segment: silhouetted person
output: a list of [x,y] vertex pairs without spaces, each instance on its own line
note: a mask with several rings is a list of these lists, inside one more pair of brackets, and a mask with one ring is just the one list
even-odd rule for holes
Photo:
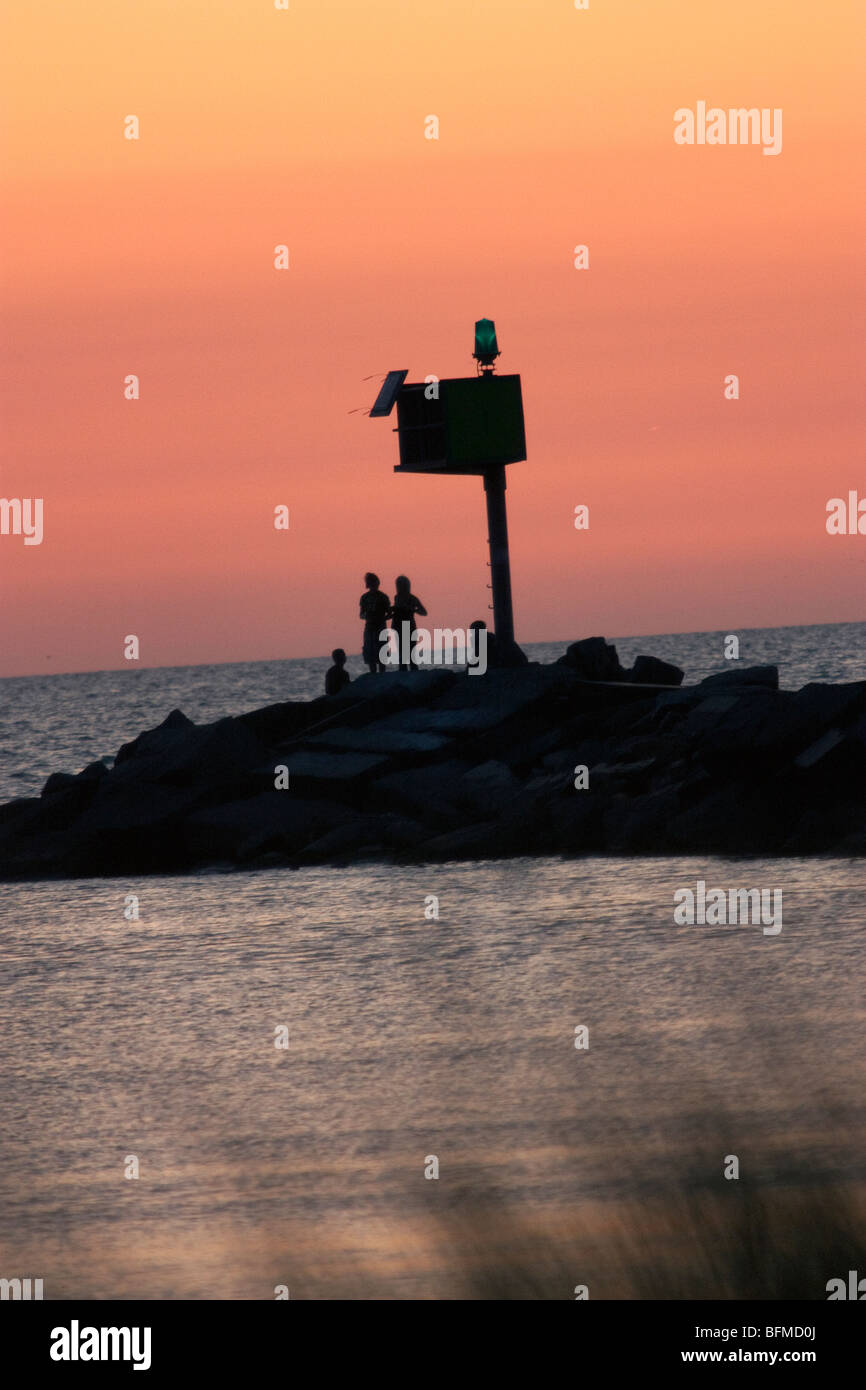
[[[470,625],[470,631],[474,630],[475,632],[486,631],[486,667],[494,667],[499,665],[499,655],[495,633],[488,631],[484,620],[475,620]],[[481,650],[481,643],[484,639],[477,636],[473,639],[475,650],[474,654],[475,660],[474,664],[479,664],[479,658]]]
[[351,678],[345,668],[347,658],[344,649],[333,649],[332,656],[333,666],[327,671],[325,679],[325,695],[336,695],[350,682]]
[[381,641],[380,634],[385,628],[385,624],[390,610],[390,604],[386,595],[380,591],[380,577],[369,571],[364,579],[367,590],[360,598],[360,616],[365,624],[363,642],[363,659],[372,674],[386,669],[380,658]]
[[405,576],[398,576],[395,582],[396,590],[394,602],[389,611],[392,631],[396,632],[400,657],[400,669],[411,670],[412,633],[416,630],[415,615],[426,616],[427,611],[418,598],[411,593],[410,580]]

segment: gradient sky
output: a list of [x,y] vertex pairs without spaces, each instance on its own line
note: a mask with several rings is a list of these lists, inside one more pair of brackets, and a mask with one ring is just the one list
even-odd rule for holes
[[[45,498],[44,544],[0,535],[0,675],[124,667],[123,636],[137,634],[144,666],[321,654],[343,644],[359,672],[361,575],[408,573],[435,626],[461,626],[488,612],[486,529],[481,479],[395,476],[395,422],[365,416],[387,369],[407,366],[411,379],[470,374],[474,319],[496,320],[503,371],[522,373],[529,460],[507,469],[516,634],[521,641],[865,619],[866,537],[827,536],[826,501],[866,485],[862,448],[863,60],[866,26],[861,0],[595,1],[582,13],[568,0],[293,0],[287,13],[268,0],[87,0],[59,6],[5,0],[2,13],[3,286],[1,495]],[[697,104],[783,108],[783,150],[675,145],[673,112]],[[290,246],[290,271],[272,268],[277,243]],[[574,531],[574,507],[590,506],[590,531]],[[273,529],[273,508],[290,506],[290,531]],[[590,271],[573,269],[576,244],[590,246]],[[724,399],[725,374],[739,374],[741,399]],[[128,373],[141,377],[141,400],[123,399]],[[140,140],[122,138],[126,115],[139,116]],[[439,141],[423,138],[428,114],[440,118]]]

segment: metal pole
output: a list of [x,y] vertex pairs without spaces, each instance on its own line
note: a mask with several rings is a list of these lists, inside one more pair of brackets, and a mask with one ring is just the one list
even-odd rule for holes
[[498,642],[503,648],[511,646],[514,641],[514,631],[505,493],[506,487],[505,468],[503,464],[486,469],[483,476],[486,496],[494,618],[494,630]]

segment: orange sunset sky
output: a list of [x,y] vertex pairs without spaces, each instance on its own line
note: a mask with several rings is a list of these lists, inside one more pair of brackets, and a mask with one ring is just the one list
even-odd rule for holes
[[[142,666],[321,654],[343,644],[359,672],[361,575],[408,573],[435,626],[461,626],[488,612],[486,528],[481,480],[396,476],[395,421],[365,416],[387,369],[409,367],[409,379],[470,374],[474,319],[496,320],[503,371],[522,373],[529,459],[507,469],[516,637],[527,641],[865,619],[866,537],[826,534],[826,501],[866,485],[862,448],[863,71],[866,30],[862,0],[595,0],[582,12],[569,0],[292,0],[286,12],[267,0],[6,0],[2,8],[3,314],[1,495],[44,498],[44,543],[0,535],[0,675],[124,667],[123,636],[139,635]],[[783,108],[783,151],[674,144],[674,110],[707,105]],[[273,529],[275,505],[290,506],[290,531]],[[590,506],[590,530],[574,530],[574,507]],[[289,246],[290,270],[274,270],[274,246]],[[141,399],[124,400],[126,375],[140,376]],[[590,270],[574,269],[575,245],[589,245]],[[724,399],[724,377],[739,375],[740,400]],[[140,139],[124,139],[124,117],[139,117]],[[439,116],[439,140],[424,138],[429,114]]]

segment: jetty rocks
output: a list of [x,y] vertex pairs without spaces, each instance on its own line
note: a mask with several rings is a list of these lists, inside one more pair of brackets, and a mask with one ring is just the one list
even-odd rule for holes
[[443,667],[359,677],[336,696],[276,705],[197,726],[176,709],[159,725],[120,747],[111,770],[99,761],[75,775],[54,772],[39,796],[0,806],[0,876],[9,880],[186,872],[197,869],[344,864],[368,860],[419,862],[553,854],[659,854],[862,855],[866,848],[866,683],[810,684],[796,692],[779,690],[776,667],[737,668],[685,686],[680,669],[646,655],[627,672],[603,638],[575,642],[558,662],[489,669],[483,676]]

